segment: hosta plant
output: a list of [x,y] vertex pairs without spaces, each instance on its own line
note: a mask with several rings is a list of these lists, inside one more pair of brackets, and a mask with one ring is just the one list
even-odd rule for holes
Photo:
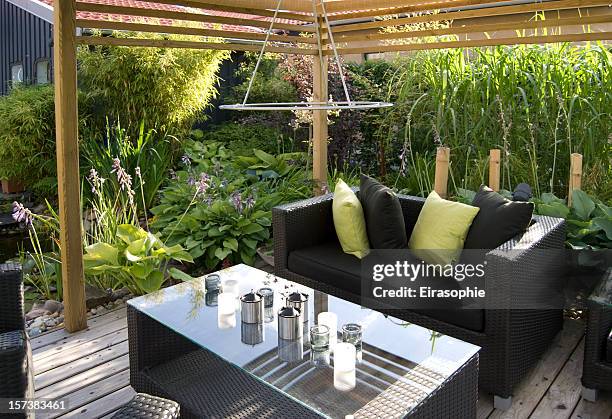
[[113,277],[120,284],[128,289],[135,295],[142,295],[159,290],[169,277],[184,280],[187,275],[175,268],[168,268],[170,261],[185,262],[193,262],[192,256],[179,245],[167,246],[155,235],[143,229],[130,224],[123,224],[117,227],[117,241],[113,243],[98,242],[86,247],[83,259],[86,275],[105,275]]

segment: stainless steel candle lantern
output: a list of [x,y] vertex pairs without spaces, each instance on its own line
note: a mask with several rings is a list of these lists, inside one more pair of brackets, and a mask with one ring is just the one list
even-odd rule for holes
[[309,320],[308,299],[308,295],[303,293],[297,292],[293,292],[287,296],[286,301],[287,306],[293,307],[299,310],[301,314],[302,320],[304,322],[308,322]]
[[292,340],[285,340],[279,338],[278,341],[278,350],[277,348],[279,359],[285,362],[289,362],[289,363],[302,361],[304,354],[304,344],[302,339]]
[[264,340],[264,329],[263,324],[251,324],[243,322],[241,324],[241,341],[246,344],[254,346],[263,342]]
[[294,340],[301,339],[303,334],[303,324],[301,318],[300,311],[293,307],[282,307],[278,313],[278,330],[279,338],[285,340]]
[[240,297],[241,312],[241,316],[242,322],[250,324],[258,324],[263,323],[263,300],[260,295],[252,291]]

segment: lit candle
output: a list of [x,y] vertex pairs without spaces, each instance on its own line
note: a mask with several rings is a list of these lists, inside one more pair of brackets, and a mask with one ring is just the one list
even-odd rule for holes
[[345,342],[341,342],[336,345],[334,352],[333,363],[334,361],[334,386],[337,390],[344,391],[348,391],[354,389],[356,385],[356,349],[354,345]]
[[335,346],[337,342],[337,315],[332,312],[322,312],[318,314],[317,320],[319,325],[323,325],[329,327],[329,343],[330,351],[333,351]]

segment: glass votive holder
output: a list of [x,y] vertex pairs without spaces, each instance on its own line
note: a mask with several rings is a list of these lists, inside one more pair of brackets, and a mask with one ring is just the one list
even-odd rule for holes
[[218,305],[218,301],[219,291],[217,290],[213,290],[211,291],[207,291],[205,295],[205,302],[206,306],[210,306],[213,307]]
[[334,353],[334,386],[337,390],[344,391],[349,391],[355,388],[356,384],[356,350],[354,345],[344,342],[340,342],[335,346]]
[[330,330],[328,326],[324,325],[315,325],[310,328],[310,341],[311,347],[313,351],[325,351],[329,350],[330,334]]
[[329,350],[321,351],[312,350],[310,353],[310,361],[312,365],[316,368],[322,368],[330,366],[330,354]]
[[327,326],[329,329],[329,344],[330,350],[334,350],[335,345],[337,342],[337,315],[332,312],[320,312],[317,317],[317,324]]
[[225,280],[222,284],[222,287],[223,293],[233,294],[234,298],[238,298],[240,293],[239,289],[239,285],[237,280],[227,279],[229,280]]
[[205,279],[205,288],[207,292],[215,291],[219,290],[221,279],[220,281],[220,276],[217,274],[209,274]]
[[362,347],[362,326],[358,324],[354,323],[349,323],[342,326],[342,342],[349,343],[354,345],[357,351],[361,351]]
[[256,292],[263,298],[264,302],[264,307],[271,307],[273,306],[274,298],[274,293],[273,289],[268,287],[263,287],[265,288],[261,288]]

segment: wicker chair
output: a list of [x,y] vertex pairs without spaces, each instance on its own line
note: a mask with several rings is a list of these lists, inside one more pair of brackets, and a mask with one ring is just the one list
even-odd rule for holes
[[[479,381],[480,388],[495,395],[495,406],[501,409],[509,408],[514,387],[538,360],[563,325],[562,309],[538,310],[497,309],[484,311],[481,330],[472,330],[432,316],[410,310],[380,310],[396,317],[477,345],[481,347]],[[488,288],[499,301],[522,301],[530,297],[534,285],[544,278],[556,280],[561,278],[563,262],[538,249],[563,249],[565,236],[565,220],[548,217],[537,217],[536,222],[521,236],[515,237],[497,249],[486,254],[485,259],[487,263],[485,273]],[[276,207],[273,211],[275,274],[285,278],[359,304],[363,304],[359,294],[337,286],[338,282],[329,276],[314,278],[293,271],[289,266],[290,254],[295,250],[324,245],[331,241],[337,242],[332,217],[332,194]],[[421,198],[399,195],[408,236],[412,231],[425,200]],[[512,259],[496,250],[514,250]],[[551,252],[558,257],[561,252]]]
[[[0,269],[0,378],[0,398],[21,399],[33,397],[34,392],[31,350],[28,337],[25,331],[23,286],[20,266],[15,264],[1,264]],[[27,417],[26,412],[12,417]]]

